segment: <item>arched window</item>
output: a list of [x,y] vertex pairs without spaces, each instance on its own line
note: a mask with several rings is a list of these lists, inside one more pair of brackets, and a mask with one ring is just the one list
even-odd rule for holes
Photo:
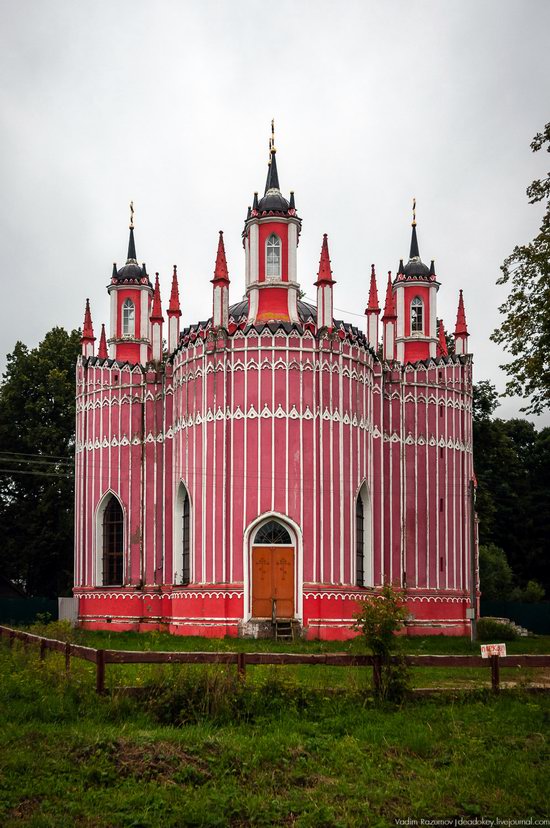
[[364,509],[361,494],[358,495],[356,503],[356,586],[364,587]]
[[191,577],[191,558],[190,554],[191,542],[191,510],[189,494],[183,482],[181,481],[175,502],[174,527],[174,537],[173,580],[174,584],[186,585],[190,583]]
[[122,585],[123,581],[123,513],[120,504],[112,495],[103,513],[103,585],[107,586],[116,585]]
[[357,495],[355,516],[356,522],[355,554],[356,560],[356,585],[360,587],[370,587],[374,585],[373,559],[372,550],[371,505],[368,487],[365,481]]
[[187,490],[185,490],[183,498],[182,520],[181,529],[182,557],[182,574],[181,583],[187,585],[190,580],[190,502]]
[[281,240],[277,235],[272,233],[267,240],[266,245],[266,274],[268,278],[281,278]]
[[411,301],[411,333],[423,333],[423,302],[421,298],[417,296]]
[[256,533],[254,540],[254,545],[292,545],[292,541],[289,533],[284,526],[274,520],[271,520],[261,526]]
[[124,302],[122,308],[122,333],[126,336],[134,336],[135,330],[135,309],[134,304],[131,299],[127,298]]

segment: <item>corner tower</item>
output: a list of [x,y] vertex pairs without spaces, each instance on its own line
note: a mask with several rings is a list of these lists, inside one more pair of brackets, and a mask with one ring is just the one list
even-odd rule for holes
[[134,236],[133,205],[131,204],[130,234],[126,264],[118,270],[114,263],[111,281],[107,288],[110,296],[110,333],[108,341],[110,359],[144,364],[151,359],[150,317],[153,289],[144,264],[140,267],[137,261]]
[[393,286],[397,315],[396,358],[402,363],[414,362],[436,356],[438,343],[437,320],[437,295],[439,284],[436,279],[433,260],[430,267],[423,263],[420,257],[416,228],[416,203],[414,199],[411,242],[409,260],[405,266],[401,260]]
[[272,121],[272,133],[269,143],[268,171],[264,195],[258,201],[258,193],[254,195],[253,205],[248,212],[243,233],[243,244],[245,252],[246,293],[248,300],[248,320],[251,324],[272,320],[299,322],[297,305],[299,290],[297,278],[297,249],[301,225],[301,221],[296,212],[293,192],[288,201],[281,193],[278,175],[274,137],[274,125]]

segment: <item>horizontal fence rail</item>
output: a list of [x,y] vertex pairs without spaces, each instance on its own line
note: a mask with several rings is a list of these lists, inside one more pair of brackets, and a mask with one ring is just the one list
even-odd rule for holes
[[[96,692],[103,693],[105,689],[105,668],[107,664],[214,664],[235,665],[240,676],[244,677],[247,666],[260,665],[323,665],[337,667],[372,667],[375,690],[380,688],[380,659],[372,655],[360,655],[341,653],[311,653],[223,652],[133,651],[98,649],[52,639],[0,625],[0,639],[12,644],[17,639],[26,646],[33,644],[39,647],[41,660],[48,650],[64,653],[66,672],[70,672],[70,658],[86,660],[96,665]],[[500,669],[507,667],[550,667],[550,655],[525,655],[495,656],[485,659],[478,655],[408,655],[389,658],[392,663],[403,663],[412,667],[490,668],[492,690],[497,693],[500,688]]]

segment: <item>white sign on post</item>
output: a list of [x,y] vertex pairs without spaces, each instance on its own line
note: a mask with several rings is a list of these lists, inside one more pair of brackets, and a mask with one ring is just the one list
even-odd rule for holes
[[500,643],[498,644],[489,644],[481,645],[481,654],[482,658],[488,658],[492,656],[506,657],[506,643]]

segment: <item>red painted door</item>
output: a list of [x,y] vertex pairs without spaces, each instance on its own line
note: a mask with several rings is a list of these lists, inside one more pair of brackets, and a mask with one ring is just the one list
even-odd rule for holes
[[272,617],[273,599],[277,601],[276,608],[277,618],[294,618],[294,547],[274,546],[272,547],[254,547],[252,555],[252,616],[258,618]]

